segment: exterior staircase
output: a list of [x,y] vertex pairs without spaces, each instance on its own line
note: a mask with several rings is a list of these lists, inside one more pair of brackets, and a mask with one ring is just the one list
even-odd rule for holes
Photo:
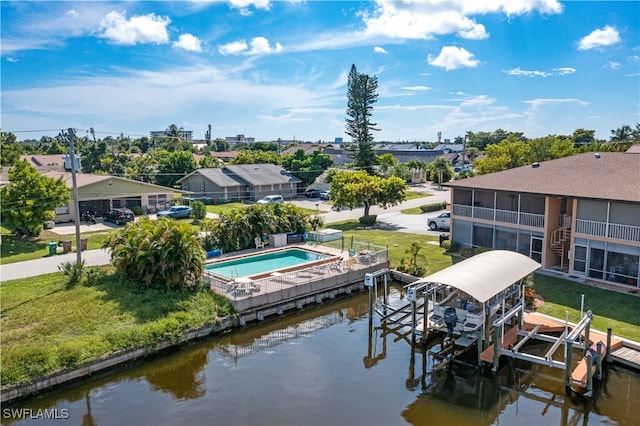
[[560,258],[560,269],[563,271],[568,271],[569,267],[569,263],[568,252],[570,248],[571,234],[571,230],[565,226],[561,226],[561,227],[552,232],[550,240],[550,247],[553,252],[557,254]]

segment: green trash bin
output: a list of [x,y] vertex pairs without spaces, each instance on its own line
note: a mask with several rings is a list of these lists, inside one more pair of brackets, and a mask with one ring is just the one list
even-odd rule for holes
[[56,255],[57,253],[57,245],[59,245],[55,242],[50,242],[48,243],[49,255]]

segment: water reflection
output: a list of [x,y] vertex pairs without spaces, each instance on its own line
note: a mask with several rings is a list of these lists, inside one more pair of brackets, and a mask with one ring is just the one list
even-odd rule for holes
[[[72,416],[55,424],[92,425],[117,424],[206,424],[349,425],[444,424],[448,425],[531,424],[560,425],[635,424],[640,415],[640,375],[615,367],[608,370],[605,385],[597,389],[593,401],[565,396],[561,370],[515,361],[493,378],[465,365],[452,364],[449,368],[437,368],[438,362],[427,352],[412,350],[405,329],[385,329],[376,319],[369,322],[367,294],[362,294],[255,324],[238,331],[208,339],[154,359],[105,374],[95,376],[89,381],[15,404],[9,407],[37,409],[68,409]],[[37,419],[10,420],[3,416],[3,424],[45,424]],[[400,291],[391,289],[391,297]]]

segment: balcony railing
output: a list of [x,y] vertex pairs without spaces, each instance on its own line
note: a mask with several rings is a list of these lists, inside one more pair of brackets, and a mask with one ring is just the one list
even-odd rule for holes
[[576,222],[576,232],[582,234],[613,238],[623,240],[640,242],[640,226],[626,225],[612,223],[608,224],[604,222],[579,219]]
[[542,228],[544,227],[544,215],[528,213],[519,213],[516,211],[502,210],[482,207],[476,207],[465,205],[454,204],[452,212],[456,216],[470,217],[499,222],[517,224],[533,227]]

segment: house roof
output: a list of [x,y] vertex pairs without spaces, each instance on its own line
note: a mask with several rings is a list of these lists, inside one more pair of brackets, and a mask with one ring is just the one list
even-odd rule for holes
[[192,176],[197,174],[202,176],[211,181],[217,183],[215,184],[221,187],[235,187],[240,186],[243,184],[231,176],[224,172],[224,168],[205,168],[203,169],[199,169],[178,180],[177,183],[180,183],[185,180]]
[[46,170],[64,170],[64,162],[65,154],[37,155],[30,154],[28,155],[21,155],[20,158],[21,160],[25,160],[33,167],[41,171]]
[[481,253],[407,285],[418,289],[429,283],[445,284],[461,290],[480,302],[485,303],[493,297],[528,275],[538,269],[541,265],[528,257],[515,252],[503,250],[494,250]]
[[640,154],[604,152],[597,154],[590,152],[568,157],[560,158],[539,163],[537,167],[530,165],[446,183],[444,186],[456,188],[485,189],[547,195],[636,202],[640,202]]
[[293,175],[287,172],[282,167],[272,164],[265,163],[261,164],[230,165],[223,168],[249,184],[255,186],[260,185],[286,183],[297,183],[302,181]]
[[292,154],[300,150],[304,150],[305,154],[310,155],[317,151],[322,151],[323,147],[322,147],[317,144],[298,144],[293,146],[289,147],[281,152],[281,155],[288,154]]
[[[150,187],[154,187],[163,192],[184,193],[191,193],[188,191],[180,190],[163,186],[115,176],[109,175],[100,175],[85,173],[76,173],[76,183],[79,188],[100,182],[110,180],[119,181],[132,182]],[[57,179],[61,176],[68,187],[72,189],[72,176],[71,172],[50,171],[43,174],[51,178]]]

